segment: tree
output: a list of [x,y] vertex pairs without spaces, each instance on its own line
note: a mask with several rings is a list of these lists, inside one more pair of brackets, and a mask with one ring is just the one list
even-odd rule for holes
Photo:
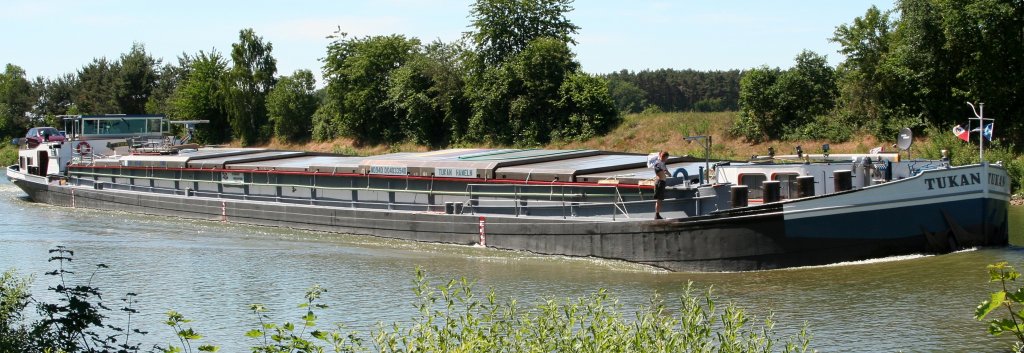
[[82,114],[110,114],[121,113],[116,100],[116,88],[118,84],[118,76],[113,65],[104,58],[94,58],[92,62],[88,64],[78,71],[78,86],[75,90],[75,97],[74,102],[78,112]]
[[951,87],[953,99],[949,103],[954,106],[931,119],[947,127],[966,116],[971,116],[963,101],[985,102],[986,117],[995,117],[1003,135],[1010,141],[1023,141],[1024,135],[1024,104],[1019,95],[1024,91],[1024,2],[1009,0],[956,0],[935,2],[941,14],[941,28],[945,41],[942,45],[953,58],[957,86]]
[[609,93],[615,103],[616,108],[623,113],[639,113],[647,106],[646,93],[644,90],[629,81],[614,76],[610,76],[607,80]]
[[618,124],[621,118],[609,92],[609,83],[605,79],[580,72],[576,72],[565,80],[560,88],[562,99],[559,103],[560,109],[569,113],[568,120],[562,128],[555,132],[560,139],[567,140],[583,140],[608,133]]
[[510,65],[521,90],[517,96],[513,98],[510,114],[512,131],[518,132],[517,141],[527,144],[544,144],[550,141],[552,132],[564,129],[568,123],[568,117],[571,112],[562,110],[557,104],[564,99],[560,90],[567,78],[579,69],[579,64],[574,61],[574,55],[566,43],[556,39],[544,37],[536,39],[522,51],[516,55]]
[[810,123],[817,117],[826,115],[833,109],[837,93],[834,69],[828,65],[826,57],[806,50],[796,56],[794,67],[784,72],[780,77],[774,90],[778,100],[784,130],[777,133],[791,133],[795,129]]
[[740,82],[740,95],[739,100],[741,112],[734,132],[744,136],[748,139],[757,142],[766,140],[773,137],[777,130],[780,123],[780,113],[775,90],[776,84],[782,74],[781,69],[762,66],[745,72]]
[[35,98],[29,82],[25,77],[25,72],[21,67],[8,63],[5,68],[4,72],[0,77],[0,136],[14,136],[22,134],[27,122],[26,115],[31,109]]
[[122,54],[119,61],[114,64],[113,70],[118,78],[116,82],[117,86],[114,93],[120,112],[126,114],[144,114],[146,110],[146,104],[149,100],[158,79],[158,74],[156,70],[161,61],[153,58],[146,52],[143,44],[136,42],[128,53]]
[[477,47],[477,52],[484,65],[501,65],[509,58],[519,53],[536,39],[544,37],[553,38],[563,43],[576,44],[572,36],[579,28],[568,20],[565,14],[572,11],[571,0],[477,0],[471,7],[472,26],[477,30],[470,35]]
[[902,0],[897,3],[895,20],[890,20],[890,15],[872,8],[849,24],[838,27],[832,40],[840,44],[847,58],[839,67],[842,114],[855,118],[866,117],[866,126],[880,136],[890,139],[900,127],[920,127],[927,123],[945,128],[965,121],[972,114],[964,101],[986,102],[986,114],[999,118],[1000,131],[1011,141],[1019,141],[1024,133],[1024,123],[1019,119],[1007,119],[1024,114],[1024,103],[1017,97],[1024,87],[1024,6],[1014,0]]
[[743,75],[740,86],[740,99],[741,115],[733,131],[753,141],[761,141],[769,139],[801,138],[801,129],[818,119],[827,116],[833,109],[837,93],[834,70],[828,65],[826,57],[809,51],[804,51],[795,57],[795,65],[788,70],[772,69],[765,67],[750,70]]
[[235,137],[240,138],[242,145],[250,145],[265,140],[270,136],[272,129],[267,123],[266,98],[275,83],[276,61],[272,55],[272,43],[265,43],[251,28],[242,30],[239,34],[239,42],[232,44],[232,50],[231,55],[233,66],[228,76],[227,105],[231,126]]
[[33,82],[33,89],[35,95],[39,97],[33,109],[33,116],[48,120],[46,124],[51,126],[62,127],[56,116],[60,115],[69,114],[74,104],[75,89],[78,84],[77,77],[73,74],[65,74],[52,80],[47,78],[39,77]]
[[[399,35],[375,36],[349,39],[345,33],[338,32],[334,42],[329,45],[324,67],[324,76],[328,83],[325,104],[316,115],[314,125],[314,135],[319,138],[328,138],[340,136],[349,136],[361,143],[399,142],[403,137],[400,122],[396,121],[397,113],[392,105],[388,104],[388,85],[395,71],[402,66],[419,51],[420,40]],[[330,120],[336,121],[337,131],[329,131]]]
[[307,70],[298,70],[293,75],[281,77],[275,86],[270,92],[267,98],[267,110],[270,122],[273,126],[275,136],[290,141],[295,141],[308,138],[311,127],[311,119],[318,106],[318,98],[316,94],[315,80],[311,71]]
[[562,99],[560,89],[566,78],[580,68],[574,60],[573,54],[565,43],[553,38],[538,38],[503,65],[486,68],[482,77],[478,76],[473,79],[470,86],[474,108],[474,114],[470,122],[470,135],[481,137],[488,141],[503,144],[535,145],[550,142],[551,132],[561,130],[568,121],[569,112],[561,110],[557,105]]
[[863,17],[858,17],[849,25],[845,24],[838,26],[831,40],[841,46],[839,52],[847,57],[837,68],[837,79],[840,92],[840,104],[846,115],[857,118],[853,121],[860,125],[873,124],[877,125],[883,117],[887,88],[892,86],[894,78],[885,71],[883,66],[889,53],[893,37],[894,24],[890,18],[890,12],[881,12],[877,7],[871,6]]
[[461,140],[465,134],[466,123],[470,114],[470,105],[465,93],[465,69],[469,54],[461,42],[446,44],[439,41],[435,41],[423,47],[422,53],[414,53],[406,63],[392,73],[388,91],[388,103],[395,110],[404,136],[410,141],[435,147],[441,147]]
[[145,105],[145,112],[149,114],[168,114],[171,110],[170,106],[172,97],[176,88],[180,85],[184,78],[186,69],[187,68],[169,63],[163,65],[157,72],[156,79],[154,83],[153,88],[148,100]]
[[209,120],[209,124],[199,124],[197,128],[195,137],[197,141],[205,143],[219,143],[229,140],[231,136],[231,129],[227,114],[226,103],[227,89],[226,85],[228,73],[227,62],[216,50],[208,54],[201,51],[193,57],[184,54],[179,60],[183,71],[183,77],[180,83],[175,89],[169,100],[169,114],[175,120]]

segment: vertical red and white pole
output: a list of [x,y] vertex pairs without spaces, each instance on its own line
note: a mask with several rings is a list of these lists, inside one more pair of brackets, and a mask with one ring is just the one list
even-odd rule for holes
[[481,246],[486,247],[486,222],[485,217],[481,216],[479,218],[479,232],[480,242],[479,242]]

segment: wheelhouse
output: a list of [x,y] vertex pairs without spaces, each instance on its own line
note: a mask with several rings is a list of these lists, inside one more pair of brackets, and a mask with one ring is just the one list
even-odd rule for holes
[[135,137],[160,137],[169,131],[165,116],[159,115],[109,115],[91,116],[85,115],[77,116],[64,116],[65,131],[68,131],[72,139],[91,140],[111,139]]

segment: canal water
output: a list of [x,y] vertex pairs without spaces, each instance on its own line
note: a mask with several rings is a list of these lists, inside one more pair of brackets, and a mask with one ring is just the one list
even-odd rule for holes
[[[0,270],[15,268],[21,275],[35,274],[32,292],[39,299],[54,301],[46,287],[54,284],[52,276],[42,275],[55,267],[47,261],[47,250],[61,244],[75,251],[74,266],[83,282],[96,263],[110,266],[97,272],[92,283],[103,290],[106,304],[116,309],[124,293],[137,293],[139,313],[131,324],[151,333],[138,339],[144,346],[178,344],[170,328],[162,325],[167,310],[176,310],[192,321],[191,326],[205,336],[199,343],[219,344],[224,352],[245,352],[254,342],[243,334],[258,325],[247,307],[252,303],[265,303],[274,322],[297,321],[302,312],[296,308],[308,287],[316,283],[327,289],[321,301],[331,306],[319,315],[322,328],[340,322],[365,333],[378,323],[407,322],[415,313],[412,285],[415,267],[420,266],[435,284],[462,277],[477,281],[476,290],[494,289],[500,298],[516,298],[522,307],[547,299],[578,298],[606,288],[629,310],[646,303],[656,292],[667,297],[677,296],[689,280],[702,288],[712,286],[720,301],[731,301],[762,319],[773,312],[778,334],[793,334],[806,322],[812,335],[812,347],[823,352],[882,352],[915,351],[978,352],[1006,351],[1013,337],[993,338],[986,333],[986,324],[971,318],[976,306],[995,285],[988,283],[985,265],[1003,260],[1024,267],[1024,251],[1018,247],[973,250],[939,256],[913,256],[854,264],[746,273],[670,273],[622,262],[559,257],[460,246],[424,244],[373,238],[48,206],[30,202],[20,190],[5,180],[0,182]],[[1011,242],[1024,245],[1024,207],[1011,209]],[[107,322],[124,327],[125,319],[115,312]],[[877,222],[895,222],[900,220],[881,219]]]

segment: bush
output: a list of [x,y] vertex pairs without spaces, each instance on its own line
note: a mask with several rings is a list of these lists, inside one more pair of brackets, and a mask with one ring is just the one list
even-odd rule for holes
[[18,154],[17,153],[17,147],[10,144],[4,144],[0,149],[0,166],[6,167],[17,163]]
[[981,302],[976,308],[974,316],[979,322],[1002,308],[1007,309],[1004,318],[989,320],[988,332],[992,335],[996,336],[1009,332],[1016,336],[1017,340],[1013,348],[1014,352],[1024,352],[1024,312],[1024,288],[1012,288],[1009,282],[1015,282],[1021,274],[1006,262],[1001,262],[986,266],[991,282],[999,282],[1000,289],[990,294],[990,299]]
[[4,272],[0,277],[0,352],[16,352],[21,348],[29,346],[31,341],[30,331],[22,322],[22,312],[29,304],[31,298],[28,291],[28,286],[33,281],[32,277],[18,277],[13,269]]
[[[473,291],[473,283],[463,278],[435,286],[426,280],[422,270],[417,269],[413,290],[417,298],[414,304],[420,313],[406,323],[380,324],[369,333],[347,332],[340,323],[327,329],[318,328],[317,310],[328,308],[318,300],[326,290],[316,284],[308,290],[297,322],[274,323],[264,304],[250,304],[255,328],[244,334],[253,340],[251,352],[650,352],[808,352],[810,341],[805,327],[792,337],[776,337],[771,316],[760,323],[732,303],[719,307],[710,289],[698,293],[690,282],[671,308],[658,294],[628,317],[617,299],[602,289],[593,294],[573,299],[549,299],[531,308],[521,308],[514,297],[500,302],[492,289],[482,296]],[[103,323],[109,311],[100,301],[100,290],[88,284],[69,284],[72,251],[57,246],[50,260],[59,262],[58,269],[47,274],[59,277],[59,284],[49,289],[57,293],[58,303],[39,303],[40,320],[30,325],[21,324],[21,312],[31,301],[26,288],[31,278],[17,279],[11,270],[0,277],[0,352],[137,352],[140,346],[128,344],[131,333],[147,334],[131,327],[123,329]],[[182,314],[170,310],[164,323],[174,330],[180,345],[154,346],[156,350],[164,352],[217,352],[219,347],[212,344],[197,344],[202,337]],[[121,310],[131,319],[134,294],[129,293]],[[117,334],[107,336],[96,333],[104,329]]]
[[250,307],[257,318],[257,327],[246,334],[258,343],[251,350],[255,352],[319,352],[327,347],[340,352],[692,352],[808,352],[809,340],[806,330],[784,340],[774,337],[771,318],[758,325],[751,325],[752,319],[734,304],[718,307],[709,289],[701,295],[695,294],[691,282],[679,299],[679,307],[669,309],[661,297],[655,296],[649,304],[627,318],[617,300],[602,289],[591,295],[574,299],[558,300],[550,299],[530,309],[520,308],[514,299],[502,303],[491,290],[481,297],[473,292],[473,283],[465,279],[453,280],[435,287],[425,280],[423,272],[417,268],[415,288],[419,313],[408,326],[396,323],[386,326],[382,323],[371,334],[372,347],[366,347],[358,334],[342,332],[342,325],[327,331],[315,329],[317,317],[312,309],[326,307],[315,303],[323,289],[316,285],[306,293],[307,302],[299,306],[307,312],[298,324],[287,322],[280,324],[271,323],[265,307],[255,303]]
[[[58,263],[57,269],[45,274],[57,277],[57,284],[48,288],[58,300],[54,303],[36,301],[39,320],[29,323],[23,321],[22,311],[33,301],[26,290],[32,278],[17,278],[13,270],[4,273],[0,280],[0,352],[10,353],[29,352],[118,352],[139,351],[139,345],[130,343],[131,334],[145,335],[147,333],[130,327],[131,315],[137,313],[133,306],[135,293],[128,293],[122,300],[126,305],[119,309],[127,315],[129,326],[124,328],[103,323],[110,309],[101,301],[102,294],[101,290],[87,283],[71,284],[73,273],[70,266],[73,259],[73,251],[60,246],[50,250],[51,255],[49,261]],[[102,264],[98,264],[95,271],[107,267]],[[99,329],[112,334],[100,334]]]

